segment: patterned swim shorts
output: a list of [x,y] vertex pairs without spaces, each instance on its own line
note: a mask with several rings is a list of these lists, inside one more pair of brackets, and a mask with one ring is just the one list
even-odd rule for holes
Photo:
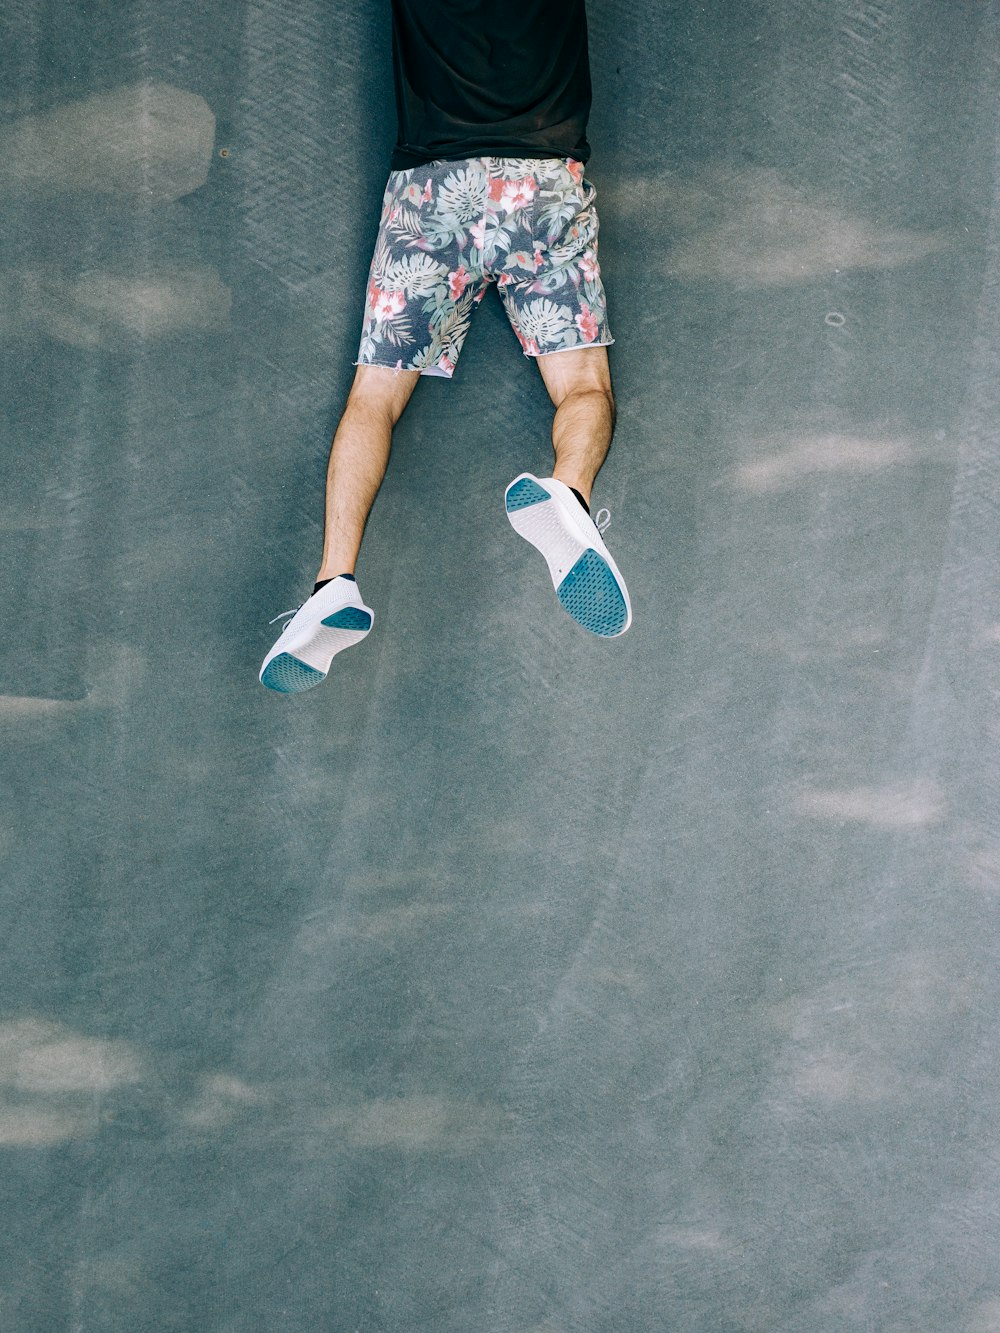
[[490,283],[496,282],[514,332],[527,356],[613,343],[607,321],[605,296],[597,257],[598,227],[594,188],[584,177],[582,164],[572,159],[522,159],[503,157],[437,162],[390,174],[369,279],[366,311],[357,364],[417,370],[426,375],[452,377],[471,319],[473,306],[482,299]]

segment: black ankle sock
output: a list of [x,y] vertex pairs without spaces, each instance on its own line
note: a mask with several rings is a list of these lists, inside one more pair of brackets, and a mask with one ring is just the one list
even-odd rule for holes
[[[330,582],[333,581],[332,578],[320,580],[314,585],[313,594],[314,595]],[[353,582],[356,582],[354,575],[346,573],[335,577],[339,577],[347,579]]]
[[584,499],[581,493],[575,488],[570,488],[576,497],[585,509],[588,515],[590,515],[590,508],[588,504]]

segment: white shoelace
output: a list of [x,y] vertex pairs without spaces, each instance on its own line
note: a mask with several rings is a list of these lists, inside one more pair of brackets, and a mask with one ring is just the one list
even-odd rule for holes
[[602,535],[610,525],[611,521],[611,516],[610,511],[606,508],[601,508],[597,513],[594,519],[595,526]]
[[[286,623],[293,618],[301,607],[297,607],[288,611],[281,613],[267,623],[272,624],[279,620],[285,619]],[[287,625],[283,625],[283,630]]]

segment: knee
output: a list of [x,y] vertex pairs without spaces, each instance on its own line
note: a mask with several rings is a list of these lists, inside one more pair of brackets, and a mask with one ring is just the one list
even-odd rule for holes
[[570,388],[557,404],[557,409],[566,406],[575,411],[582,411],[607,416],[613,429],[616,418],[616,405],[614,395],[610,384],[599,384],[590,383],[576,385]]
[[418,372],[399,371],[382,367],[360,367],[349,393],[347,406],[348,410],[376,418],[392,427],[400,418],[419,376]]

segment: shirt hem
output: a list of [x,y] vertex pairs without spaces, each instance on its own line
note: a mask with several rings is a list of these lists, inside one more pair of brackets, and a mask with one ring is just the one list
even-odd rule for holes
[[557,146],[491,145],[471,144],[458,148],[431,153],[414,150],[395,148],[390,159],[390,171],[409,170],[438,161],[459,161],[484,157],[505,157],[538,160],[556,159],[563,161],[569,159],[586,165],[590,157],[589,149],[583,152],[578,149],[569,151]]

